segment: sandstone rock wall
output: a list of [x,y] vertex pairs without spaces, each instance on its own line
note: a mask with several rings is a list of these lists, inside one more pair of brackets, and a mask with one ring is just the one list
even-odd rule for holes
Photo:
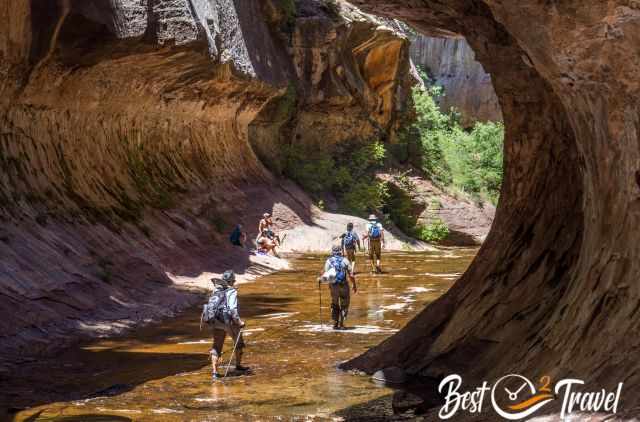
[[255,0],[152,0],[145,2],[126,0],[76,0],[42,1],[7,0],[0,5],[0,291],[0,343],[3,358],[50,349],[71,333],[101,334],[170,313],[194,300],[175,280],[232,267],[244,272],[250,264],[247,254],[230,249],[226,237],[233,224],[243,222],[251,230],[260,213],[283,206],[290,211],[289,224],[310,222],[310,201],[282,190],[276,174],[282,165],[282,146],[292,142],[336,143],[348,136],[392,138],[411,79],[408,73],[408,40],[364,15],[345,18],[316,0],[298,2],[299,16],[287,15],[278,2]]
[[493,228],[469,270],[447,294],[431,305],[395,336],[346,366],[373,370],[386,366],[399,365],[411,373],[437,377],[459,372],[470,382],[516,372],[535,378],[545,373],[555,379],[571,376],[587,380],[596,389],[625,382],[627,409],[638,403],[636,392],[640,383],[637,361],[631,357],[640,340],[637,313],[640,301],[640,243],[639,185],[636,176],[640,166],[638,94],[640,57],[636,47],[640,30],[640,10],[636,1],[576,1],[552,2],[450,1],[421,3],[399,0],[357,0],[353,2],[371,12],[406,20],[427,35],[435,28],[447,28],[464,36],[493,80],[502,107],[506,128],[504,182]]
[[443,111],[447,111],[454,107],[461,113],[461,123],[465,126],[472,126],[475,121],[502,121],[502,115],[499,102],[494,90],[490,75],[485,72],[481,64],[475,60],[475,54],[464,38],[440,38],[417,35],[412,38],[410,52],[412,60],[416,65],[425,69],[435,84],[444,87],[444,96],[438,101]]

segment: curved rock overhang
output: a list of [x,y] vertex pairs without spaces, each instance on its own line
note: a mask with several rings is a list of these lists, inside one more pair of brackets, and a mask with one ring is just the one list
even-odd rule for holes
[[492,230],[470,268],[448,293],[429,306],[404,329],[377,347],[344,366],[369,371],[399,365],[412,374],[434,377],[460,372],[470,379],[504,375],[513,371],[532,376],[549,373],[553,378],[572,376],[609,385],[624,381],[629,389],[638,387],[638,365],[633,353],[639,347],[640,272],[640,201],[638,117],[640,9],[636,1],[606,1],[520,2],[452,0],[444,2],[397,0],[356,0],[352,2],[367,12],[403,20],[426,34],[443,29],[464,35],[486,70],[490,73],[503,111],[506,128],[504,185]]

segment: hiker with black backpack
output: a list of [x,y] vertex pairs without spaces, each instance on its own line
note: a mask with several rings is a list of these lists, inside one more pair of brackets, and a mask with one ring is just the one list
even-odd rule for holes
[[356,263],[356,246],[358,250],[362,250],[360,240],[357,234],[354,230],[354,226],[352,222],[347,223],[347,231],[340,236],[343,255],[348,259],[352,267],[352,271],[355,276],[356,272],[355,269]]
[[372,268],[372,272],[378,273],[382,273],[381,262],[381,252],[385,243],[384,234],[384,230],[382,226],[378,221],[376,215],[372,214],[368,217],[367,229],[367,233],[363,236],[363,240],[368,240],[369,252],[369,256]]
[[242,334],[242,330],[246,324],[240,318],[238,310],[238,305],[237,290],[234,286],[235,282],[235,275],[232,270],[228,270],[223,273],[221,280],[213,279],[214,287],[214,291],[209,300],[204,306],[201,318],[201,322],[203,321],[210,325],[213,331],[213,345],[210,352],[212,364],[212,379],[215,380],[220,377],[217,371],[218,365],[218,361],[222,354],[223,345],[227,334],[233,339],[234,347],[229,362],[229,366],[235,353],[235,369],[244,372],[250,369],[241,365],[242,356],[245,345]]
[[357,293],[357,288],[356,279],[353,273],[350,261],[342,256],[342,246],[333,246],[331,256],[326,260],[324,268],[324,274],[318,278],[319,289],[322,281],[327,280],[329,284],[332,302],[331,307],[334,324],[333,328],[336,330],[341,329],[345,329],[344,322],[347,316],[350,302],[350,297],[349,280],[353,285],[353,294]]

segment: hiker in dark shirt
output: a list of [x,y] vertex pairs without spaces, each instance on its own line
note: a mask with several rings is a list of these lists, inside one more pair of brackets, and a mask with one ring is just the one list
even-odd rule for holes
[[246,233],[242,231],[242,225],[238,224],[233,231],[230,236],[230,241],[233,245],[242,247],[244,248],[247,237]]
[[343,255],[348,259],[351,264],[353,274],[356,274],[355,268],[356,260],[356,249],[361,250],[361,245],[360,240],[357,234],[354,230],[354,226],[351,222],[347,224],[347,231],[340,236],[341,240],[341,244]]

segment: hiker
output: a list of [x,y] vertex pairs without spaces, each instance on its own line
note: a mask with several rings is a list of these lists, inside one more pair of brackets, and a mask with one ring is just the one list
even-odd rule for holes
[[352,271],[355,276],[356,272],[355,269],[356,263],[356,248],[361,251],[362,250],[360,240],[357,234],[354,230],[354,226],[352,222],[347,223],[347,231],[340,236],[343,255],[349,260],[352,266]]
[[208,302],[204,307],[201,319],[211,325],[213,330],[213,345],[210,352],[212,364],[212,380],[220,378],[217,371],[218,366],[218,362],[221,357],[224,343],[227,333],[231,338],[235,348],[235,370],[246,372],[249,368],[241,365],[242,356],[245,345],[242,335],[242,329],[246,325],[240,318],[238,311],[238,307],[237,290],[234,286],[235,282],[235,275],[232,270],[228,270],[223,273],[221,280],[211,279],[214,284],[214,291]]
[[278,246],[279,246],[281,242],[279,236],[273,230],[274,223],[271,218],[271,214],[265,212],[262,219],[260,220],[258,230],[259,236],[264,232],[262,231],[267,230],[269,236],[272,240],[276,241]]
[[363,237],[363,241],[368,239],[369,251],[369,257],[372,268],[372,272],[382,273],[381,262],[381,251],[385,244],[384,234],[384,230],[382,226],[378,221],[376,215],[372,214],[368,217],[367,232]]
[[319,288],[322,280],[328,280],[331,295],[332,305],[331,303],[332,317],[334,324],[333,329],[337,330],[341,329],[345,329],[344,322],[347,316],[350,300],[349,280],[353,285],[353,294],[357,293],[357,286],[350,262],[342,256],[342,246],[334,246],[331,252],[331,256],[326,260],[324,268],[324,274],[318,278]]
[[258,248],[259,253],[267,254],[271,251],[275,257],[279,257],[279,256],[276,250],[277,245],[275,239],[274,241],[272,234],[268,230],[264,229],[259,236],[256,241]]
[[231,243],[236,246],[245,247],[245,244],[247,237],[246,233],[242,231],[242,225],[238,224],[235,228],[231,234],[229,238]]

